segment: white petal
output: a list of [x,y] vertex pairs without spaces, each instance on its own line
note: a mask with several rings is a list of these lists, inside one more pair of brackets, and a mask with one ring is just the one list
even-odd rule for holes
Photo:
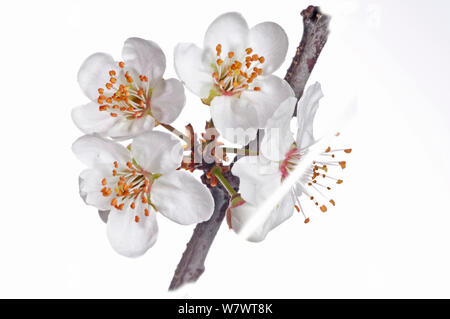
[[95,53],[87,58],[83,63],[78,73],[78,81],[81,88],[84,93],[87,97],[93,101],[97,100],[99,95],[98,90],[100,88],[104,88],[106,83],[110,81],[109,71],[113,70],[119,73],[119,68],[117,64],[111,56],[105,53]]
[[265,22],[256,25],[250,29],[249,36],[249,45],[253,50],[253,52],[265,58],[264,63],[260,66],[263,70],[263,74],[267,75],[272,73],[278,69],[281,66],[285,59],[288,48],[288,38],[285,32],[278,24],[271,22]]
[[[255,242],[259,242],[265,239],[268,233],[273,229],[292,216],[294,206],[291,194],[289,194],[282,199],[282,201],[271,212],[269,218],[264,221],[264,223],[256,228],[247,239],[248,241]],[[239,234],[243,227],[246,226],[249,221],[253,219],[255,215],[259,213],[259,206],[250,204],[248,202],[240,206],[231,209],[231,223],[232,229]]]
[[175,70],[179,79],[185,84],[188,89],[201,98],[207,98],[211,89],[213,88],[213,82],[212,77],[213,69],[210,64],[203,55],[203,50],[194,44],[190,43],[180,43],[175,47],[174,54],[174,62]]
[[258,128],[264,128],[266,125],[269,118],[271,118],[275,111],[280,105],[284,101],[289,97],[294,96],[294,92],[290,86],[285,80],[273,75],[270,75],[259,78],[255,82],[256,86],[260,87],[260,91],[248,90],[244,91],[241,96],[241,99],[246,100],[254,107],[256,113],[252,116],[257,118],[258,124]]
[[224,138],[233,143],[244,145],[255,138],[260,123],[258,120],[256,106],[250,103],[249,99],[242,99],[232,96],[216,96],[211,103],[211,116],[215,126]]
[[266,161],[261,157],[247,156],[240,159],[233,165],[232,170],[233,175],[240,177],[240,187],[239,191],[243,199],[249,203],[255,205],[259,204],[272,194],[281,183],[281,174],[277,165],[273,165],[274,163]]
[[74,108],[71,113],[72,119],[75,124],[83,133],[87,134],[98,133],[103,135],[117,122],[117,118],[111,117],[109,112],[105,112],[99,111],[99,106],[97,102],[92,102],[85,105],[79,106]]
[[111,197],[106,197],[102,195],[101,189],[105,187],[102,183],[103,178],[107,177],[111,175],[111,168],[108,172],[106,168],[101,170],[97,169],[87,169],[82,171],[79,177],[79,189],[80,195],[87,205],[93,206],[100,210],[109,210],[110,208]]
[[[239,234],[243,227],[247,225],[247,224],[259,211],[257,206],[247,203],[245,203],[242,205],[231,209],[231,226],[234,231]],[[271,222],[269,217],[264,223],[251,233],[247,240],[253,242],[259,242],[265,239],[266,235],[270,230]]]
[[158,233],[158,227],[156,219],[156,213],[151,209],[149,216],[142,217],[139,222],[135,222],[135,216],[131,210],[127,211],[119,211],[115,209],[112,209],[108,217],[107,226],[107,235],[111,245],[115,251],[124,256],[129,257],[137,257],[143,255],[149,248],[153,246],[156,241]]
[[166,80],[161,80],[154,88],[151,101],[151,109],[152,113],[157,120],[162,123],[168,124],[173,122],[179,115],[185,104],[186,99],[183,86],[181,82],[176,79],[170,79]]
[[292,216],[294,211],[294,207],[295,203],[291,193],[287,193],[279,203],[276,208],[272,211],[270,219],[270,230],[271,230],[278,226]]
[[93,168],[107,164],[112,165],[116,161],[126,162],[130,160],[130,153],[126,148],[119,144],[96,135],[85,135],[75,141],[72,146],[72,150],[79,160],[86,164],[89,167]]
[[240,52],[246,48],[248,44],[248,35],[249,31],[247,23],[241,14],[234,12],[230,12],[221,15],[212,22],[206,32],[204,40],[204,47],[214,51],[218,43],[222,45],[222,51],[226,54],[230,51]]
[[155,127],[155,120],[151,115],[146,115],[142,117],[135,119],[128,119],[121,116],[114,125],[114,126],[105,134],[115,139],[120,140],[128,139],[151,130]]
[[289,97],[276,109],[272,117],[267,122],[264,136],[261,143],[261,151],[264,156],[274,161],[279,161],[284,159],[285,155],[289,150],[294,141],[293,135],[290,129],[290,124],[294,111],[297,100],[295,97]]
[[135,69],[140,74],[148,77],[150,81],[162,78],[166,65],[165,55],[159,46],[155,42],[138,38],[130,38],[125,41],[122,52],[122,56],[125,62],[126,67],[130,67]]
[[183,146],[177,138],[167,133],[156,131],[151,131],[138,136],[133,140],[131,148],[132,155],[138,164],[146,171],[152,173],[164,174],[172,171],[179,167],[181,163],[183,152]]
[[160,213],[177,223],[184,225],[199,223],[208,220],[212,215],[214,208],[214,204],[212,196],[208,189],[189,173],[182,171],[174,171],[157,179],[154,183],[151,190],[151,199]]
[[317,82],[308,87],[308,88],[301,98],[298,104],[297,113],[298,126],[297,139],[297,143],[300,148],[304,148],[310,145],[314,142],[313,129],[313,123],[315,115],[319,105],[319,101],[323,96],[320,83]]

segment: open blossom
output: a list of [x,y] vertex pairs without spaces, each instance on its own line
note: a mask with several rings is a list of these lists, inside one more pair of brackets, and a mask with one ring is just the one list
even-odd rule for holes
[[227,140],[243,144],[255,138],[257,129],[264,127],[267,121],[281,102],[294,94],[289,84],[272,73],[278,69],[284,61],[288,47],[288,39],[283,29],[277,24],[270,22],[260,23],[249,29],[246,21],[239,13],[231,12],[222,15],[212,22],[205,35],[203,49],[191,43],[179,43],[175,49],[175,68],[179,78],[185,83],[186,87],[201,98],[204,103],[211,106],[211,116],[215,126]]
[[[250,157],[243,157],[236,162],[232,169],[233,174],[240,178],[240,190],[241,198],[236,199],[228,214],[229,225],[238,233],[243,225],[258,212],[258,206],[278,188],[300,162],[311,146],[315,141],[313,135],[313,120],[323,94],[319,82],[309,87],[299,102],[297,112],[298,129],[295,139],[290,130],[290,121],[296,105],[296,98],[291,98],[282,103],[273,116],[268,122],[264,137],[261,143],[261,154],[257,159]],[[333,150],[328,146],[311,164],[309,169],[297,182],[271,212],[269,218],[256,230],[251,234],[249,241],[260,241],[264,239],[268,232],[292,216],[294,209],[304,214],[306,224],[310,220],[306,215],[298,198],[305,198],[311,201],[323,212],[327,211],[329,205],[335,206],[335,201],[324,194],[337,184],[341,184],[343,180],[332,176],[331,172],[336,169],[343,169],[347,166],[345,161],[336,160],[336,152],[350,153],[352,149],[339,149]]]
[[91,102],[85,105],[74,108],[72,112],[73,121],[86,134],[97,133],[115,138],[124,139],[132,137],[140,133],[150,130],[160,122],[168,124],[172,122],[177,118],[185,104],[184,87],[178,79],[163,80],[163,75],[166,66],[166,62],[164,54],[158,45],[154,42],[138,38],[130,38],[125,41],[122,53],[123,61],[119,62],[114,60],[108,53],[96,53],[87,58],[82,65],[78,74],[78,81],[81,88]]
[[110,211],[107,221],[107,234],[112,247],[120,254],[131,257],[139,256],[146,252],[156,241],[158,230],[156,219],[157,212],[177,223],[184,225],[198,223],[209,219],[213,212],[214,204],[211,194],[203,185],[187,172],[176,170],[180,165],[183,154],[183,148],[180,142],[170,135],[162,132],[150,131],[136,137],[128,148],[115,142],[96,135],[85,135],[74,142],[72,149],[76,156],[89,167],[80,174],[80,194],[86,203],[93,206],[102,211]]

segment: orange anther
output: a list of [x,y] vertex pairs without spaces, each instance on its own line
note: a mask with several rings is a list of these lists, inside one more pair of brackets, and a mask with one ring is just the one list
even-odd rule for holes
[[259,87],[254,87],[254,91],[259,91],[262,89]]
[[116,160],[114,163],[114,167],[117,168],[118,167],[118,163]]
[[115,206],[117,203],[117,199],[115,198],[113,198],[111,202],[111,206]]
[[114,70],[110,70],[112,71],[109,71],[109,75],[112,77],[116,75],[116,72]]
[[130,206],[132,208],[130,209],[135,209],[135,202],[132,202]]
[[102,185],[106,185],[107,183],[107,182],[106,178],[103,178],[102,181]]
[[262,55],[259,59],[259,61],[261,64],[265,62],[265,59]]
[[234,52],[230,51],[232,52],[228,52],[228,58],[230,58],[230,59],[234,56]]
[[99,88],[98,91],[99,94],[103,94],[104,93],[104,89],[103,88]]
[[112,171],[114,177],[115,176],[117,175],[117,171],[115,170]]
[[322,212],[326,212],[327,211],[327,207],[324,205],[323,204],[320,208],[320,209]]
[[334,206],[335,206],[335,202],[332,198],[329,202]]
[[347,153],[351,153],[352,151],[351,147],[350,149],[345,149],[344,152]]
[[140,219],[139,218],[138,216],[135,216],[135,222],[138,223]]
[[110,116],[115,117],[119,116],[118,115],[117,113],[110,113]]
[[99,104],[103,104],[103,103],[106,98],[104,95],[100,95],[97,100],[97,101]]
[[125,64],[124,62],[119,62],[119,66],[120,68],[124,68]]
[[144,211],[145,216],[149,216],[149,211],[146,207]]
[[294,205],[294,206],[298,213],[299,211],[300,213],[300,208],[296,205]]
[[251,54],[253,52],[252,48],[248,48],[245,50],[247,54]]
[[310,222],[310,218],[309,217],[305,219],[304,222],[306,224]]
[[336,183],[339,184],[343,183],[343,180],[339,179]]
[[340,161],[339,164],[343,170],[344,169],[346,168],[346,162],[344,161]]
[[223,61],[224,60],[218,59],[216,60],[218,61],[216,61],[219,66],[222,65]]
[[235,81],[233,83],[233,87],[235,87],[235,88],[239,86],[239,83]]
[[105,85],[107,89],[110,89],[108,90],[112,89],[113,85],[110,83],[106,83],[106,85]]
[[131,169],[133,167],[131,162],[127,162],[126,164],[128,168],[129,167]]
[[111,83],[114,84],[117,82],[117,79],[113,77],[111,77],[110,80]]

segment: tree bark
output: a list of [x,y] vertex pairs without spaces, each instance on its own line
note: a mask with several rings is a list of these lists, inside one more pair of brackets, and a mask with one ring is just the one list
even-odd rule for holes
[[[175,290],[187,283],[195,282],[201,276],[205,269],[204,263],[213,241],[223,221],[229,202],[229,196],[225,188],[220,184],[215,187],[207,185],[215,201],[215,205],[214,212],[210,220],[197,225],[177,267],[173,278],[168,290]],[[292,87],[298,100],[302,95],[307,81],[327,40],[329,32],[328,26],[330,17],[321,13],[319,7],[310,6],[301,12],[303,19],[303,35],[291,65],[288,70],[285,79]],[[239,179],[228,172],[226,176],[233,188],[238,192],[239,184]]]

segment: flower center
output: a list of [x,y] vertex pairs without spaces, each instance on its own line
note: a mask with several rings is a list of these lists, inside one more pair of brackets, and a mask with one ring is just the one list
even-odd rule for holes
[[129,119],[134,119],[142,117],[147,114],[151,116],[150,107],[150,103],[152,90],[149,87],[149,79],[145,76],[141,75],[133,77],[134,71],[125,69],[125,62],[119,62],[119,66],[121,70],[118,75],[113,69],[109,71],[110,81],[105,84],[105,88],[99,88],[98,91],[99,95],[97,101],[100,104],[99,111],[109,112],[111,117],[116,117],[120,116]]
[[[116,161],[114,164],[114,168],[112,171],[113,179],[109,184],[107,179],[103,178],[100,183],[104,186],[101,190],[102,195],[106,197],[113,196],[110,205],[118,210],[122,210],[127,205],[134,210],[138,200],[144,205],[144,215],[149,216],[149,206],[152,206],[156,212],[156,207],[151,203],[150,196],[151,187],[155,179],[159,178],[161,174],[152,174],[145,171],[135,163],[128,162],[124,165]],[[134,220],[139,223],[140,218],[137,213]]]
[[216,62],[213,66],[215,70],[212,75],[214,82],[220,93],[220,94],[229,96],[241,93],[242,91],[250,89],[257,91],[259,91],[261,87],[254,86],[253,82],[258,76],[262,74],[262,69],[258,67],[266,61],[263,56],[258,56],[258,54],[253,54],[253,48],[248,48],[243,52],[238,52],[238,55],[231,51],[224,55],[222,53],[222,45],[218,44],[216,47],[216,52],[217,58]]

